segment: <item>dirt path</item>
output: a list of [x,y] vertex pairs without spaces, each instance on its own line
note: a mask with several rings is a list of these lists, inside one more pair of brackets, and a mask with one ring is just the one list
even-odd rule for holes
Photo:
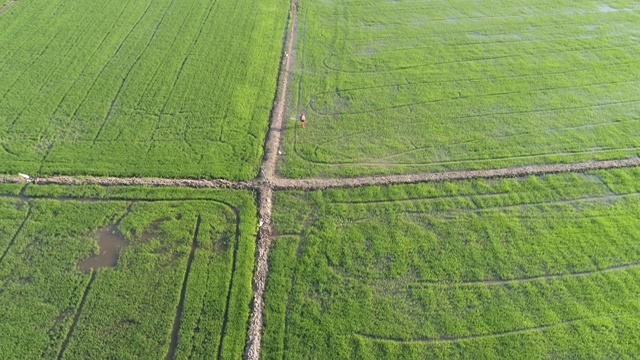
[[[218,188],[241,189],[253,189],[257,186],[252,182],[235,182],[217,179],[211,180],[179,179],[147,178],[127,178],[105,177],[84,177],[62,176],[52,176],[54,177],[34,178],[30,182],[41,185],[53,184],[60,185],[74,185],[72,186],[85,185],[116,186],[138,186],[161,187],[180,187],[203,188]],[[19,176],[6,176],[0,175],[0,183],[25,183],[29,180]]]
[[5,6],[0,7],[0,15],[1,15],[6,12],[9,8],[17,2],[17,0],[11,0],[4,5]]
[[259,213],[261,226],[257,237],[255,266],[253,280],[253,289],[254,293],[251,305],[251,312],[245,354],[246,359],[256,360],[260,358],[260,352],[262,331],[264,302],[263,298],[268,271],[268,258],[271,242],[271,222],[272,190],[270,187],[265,187],[259,190]]
[[640,166],[640,158],[633,159],[598,161],[567,164],[533,165],[527,166],[496,169],[460,171],[383,176],[379,176],[339,179],[288,179],[278,178],[273,183],[274,190],[287,190],[291,189],[310,190],[333,188],[345,188],[376,185],[411,184],[430,182],[438,182],[456,180],[522,177],[532,175],[541,175],[566,172],[582,172],[586,171]]
[[269,129],[266,138],[264,148],[264,154],[261,165],[260,178],[264,181],[268,183],[276,178],[276,166],[284,122],[284,118],[286,110],[286,96],[289,80],[289,75],[292,64],[292,52],[294,40],[294,32],[297,21],[297,14],[298,0],[291,0],[284,42],[284,46],[281,55],[281,60],[274,103],[271,112]]
[[251,305],[251,312],[244,357],[250,360],[258,360],[260,355],[262,332],[264,301],[264,293],[268,271],[268,258],[271,242],[271,219],[273,183],[277,181],[276,168],[286,108],[286,96],[292,62],[292,52],[294,40],[294,32],[297,22],[298,0],[291,0],[284,40],[275,98],[270,118],[270,124],[264,147],[264,155],[262,160],[259,178],[253,184],[257,185],[258,195],[259,229],[257,238],[255,263],[253,279],[253,299]]
[[[33,183],[41,185],[53,184],[60,185],[140,186],[159,187],[221,188],[259,191],[266,187],[276,190],[310,190],[337,188],[348,188],[377,185],[415,184],[420,183],[460,180],[521,177],[533,175],[542,175],[567,172],[583,172],[593,170],[602,170],[620,168],[636,167],[640,166],[640,158],[632,159],[596,161],[567,164],[534,165],[508,168],[411,174],[405,175],[373,176],[352,178],[340,178],[336,179],[326,178],[290,179],[278,177],[274,174],[248,182],[236,182],[218,179],[210,180],[145,178],[82,177],[60,176],[30,179]],[[0,183],[26,183],[27,179],[17,176],[0,175]]]

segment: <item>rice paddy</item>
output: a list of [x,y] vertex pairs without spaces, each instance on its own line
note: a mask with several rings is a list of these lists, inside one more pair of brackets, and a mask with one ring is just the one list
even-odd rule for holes
[[75,175],[129,176],[202,178],[251,179],[257,175],[273,97],[288,2],[280,0],[259,1],[255,0],[182,2],[172,0],[54,1],[17,1],[0,19],[0,172],[13,174],[19,172],[40,176],[58,174]]
[[508,180],[483,180],[423,185],[359,188],[352,190],[330,190],[311,192],[278,192],[274,199],[275,234],[270,259],[270,276],[267,282],[263,358],[346,358],[369,359],[392,358],[414,359],[433,358],[633,358],[640,355],[639,327],[640,225],[640,171],[636,170],[556,175]]
[[4,305],[0,311],[0,353],[9,358],[153,358],[160,359],[189,358],[240,358],[243,352],[249,308],[255,232],[255,206],[249,193],[221,191],[199,192],[195,197],[193,191],[156,191],[139,188],[83,188],[81,198],[79,188],[29,186],[20,194],[20,188],[4,188],[0,197],[0,301]]
[[[499,168],[517,165],[558,163],[636,157],[640,142],[638,116],[640,9],[634,1],[604,2],[577,0],[527,2],[523,1],[310,1],[301,0],[296,34],[295,67],[290,89],[288,122],[280,170],[288,177],[302,178],[313,176],[342,177],[376,174],[398,174],[455,170]],[[303,131],[295,121],[301,112],[305,112],[308,126]]]

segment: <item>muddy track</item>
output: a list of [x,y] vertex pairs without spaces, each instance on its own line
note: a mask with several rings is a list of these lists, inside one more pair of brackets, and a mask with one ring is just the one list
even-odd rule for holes
[[81,300],[78,308],[74,316],[72,324],[68,332],[62,345],[59,353],[57,358],[58,360],[62,359],[67,348],[70,340],[77,325],[80,316],[82,312],[92,285],[95,280],[96,276],[96,272],[94,269],[91,274],[91,277],[85,289]]
[[253,182],[254,187],[258,192],[258,205],[259,227],[257,236],[254,273],[252,282],[253,294],[244,358],[251,360],[258,360],[260,356],[264,302],[264,293],[268,271],[268,255],[271,243],[271,218],[273,183],[277,181],[276,167],[284,122],[286,107],[286,94],[288,89],[289,77],[292,64],[292,54],[295,30],[297,25],[298,0],[290,0],[290,5],[281,54],[281,58],[274,103],[271,111],[269,128],[265,141],[263,158],[261,164],[259,178]]
[[178,337],[184,305],[188,279],[197,246],[197,242],[201,221],[201,217],[199,213],[196,221],[196,225],[193,239],[183,281],[178,305],[176,310],[169,348],[164,360],[169,360],[174,359],[177,348]]
[[276,166],[284,122],[284,118],[286,109],[286,96],[289,80],[289,75],[292,65],[292,53],[294,36],[294,32],[297,22],[297,14],[298,0],[291,0],[285,36],[283,43],[284,45],[281,54],[281,59],[274,102],[270,116],[270,123],[264,146],[264,153],[261,165],[260,176],[263,180],[269,181],[276,178]]

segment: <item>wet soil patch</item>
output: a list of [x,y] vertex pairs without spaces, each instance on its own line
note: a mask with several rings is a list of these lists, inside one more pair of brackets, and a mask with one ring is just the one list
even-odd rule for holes
[[110,225],[100,229],[96,233],[99,249],[99,253],[79,262],[78,265],[80,271],[87,274],[96,269],[103,268],[115,268],[121,249],[126,245],[126,241],[114,225]]
[[160,227],[162,223],[167,220],[159,220],[150,224],[142,233],[140,237],[140,239],[143,243],[148,241],[160,235]]

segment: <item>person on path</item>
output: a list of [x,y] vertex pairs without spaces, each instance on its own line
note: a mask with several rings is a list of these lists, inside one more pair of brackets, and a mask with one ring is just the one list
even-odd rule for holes
[[305,126],[306,118],[304,113],[302,112],[300,116],[300,120],[301,126],[304,130]]

